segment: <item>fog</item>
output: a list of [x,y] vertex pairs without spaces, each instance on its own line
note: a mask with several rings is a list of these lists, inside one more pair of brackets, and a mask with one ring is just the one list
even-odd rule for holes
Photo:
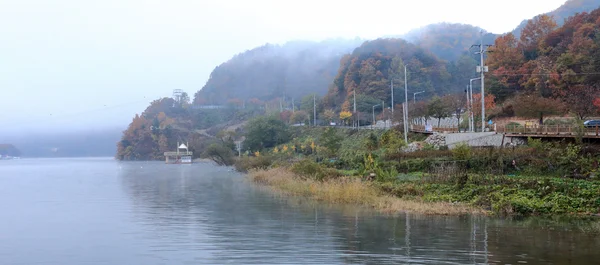
[[171,95],[172,89],[181,89],[192,95],[203,86],[214,68],[239,53],[267,43],[280,44],[293,40],[308,40],[317,41],[333,38],[352,38],[373,39],[381,36],[405,33],[412,29],[439,22],[469,23],[495,33],[509,32],[524,19],[558,8],[565,0],[529,1],[506,0],[502,4],[472,0],[433,0],[408,2],[375,0],[367,2],[361,1],[205,1],[183,0],[162,1],[124,0],[87,1],[75,0],[0,0],[0,129],[0,142],[34,132],[81,133],[112,128],[125,128],[135,113],[139,113],[154,99]]

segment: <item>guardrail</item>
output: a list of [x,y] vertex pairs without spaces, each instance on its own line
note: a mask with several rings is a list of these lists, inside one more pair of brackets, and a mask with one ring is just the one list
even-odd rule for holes
[[600,127],[581,127],[573,125],[535,125],[531,126],[511,125],[504,126],[499,126],[497,129],[498,132],[506,134],[517,134],[540,135],[593,135],[598,136],[600,132]]
[[427,130],[425,125],[411,125],[410,131],[412,132],[425,133],[433,133],[437,132],[440,133],[458,133],[459,131],[458,127],[449,126],[447,127],[431,127],[431,130]]

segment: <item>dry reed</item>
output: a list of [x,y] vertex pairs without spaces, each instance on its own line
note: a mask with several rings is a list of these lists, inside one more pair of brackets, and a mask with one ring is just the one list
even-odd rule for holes
[[351,204],[372,207],[384,213],[409,212],[431,215],[454,215],[473,214],[484,215],[487,213],[485,210],[461,204],[456,204],[436,202],[426,202],[415,200],[408,200],[395,197],[385,194],[371,183],[363,181],[357,178],[345,177],[324,181],[318,181],[302,178],[285,168],[275,168],[267,170],[257,170],[251,171],[248,175],[251,181],[263,185],[269,186],[278,191],[288,195],[308,197],[315,200],[338,204]]

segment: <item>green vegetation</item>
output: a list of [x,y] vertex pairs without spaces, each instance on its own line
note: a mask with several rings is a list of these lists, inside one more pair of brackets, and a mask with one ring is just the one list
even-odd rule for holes
[[289,129],[284,122],[272,116],[267,116],[263,117],[259,117],[255,118],[249,122],[246,128],[246,136],[245,145],[247,150],[261,150],[267,148],[271,148],[288,141],[290,137]]
[[[600,154],[596,147],[583,145],[582,121],[597,114],[600,107],[599,76],[586,74],[600,71],[600,41],[598,37],[600,9],[573,15],[569,10],[590,9],[589,1],[570,1],[554,13],[564,17],[574,15],[562,23],[545,14],[529,20],[514,34],[483,36],[486,45],[495,37],[493,52],[487,55],[486,95],[474,94],[473,110],[477,121],[484,99],[488,119],[512,117],[534,118],[545,124],[580,124],[576,143],[558,142],[548,143],[530,138],[528,146],[499,149],[474,149],[462,144],[451,149],[425,144],[417,152],[403,152],[406,145],[399,130],[358,130],[343,128],[294,127],[290,124],[322,125],[329,123],[370,125],[374,111],[378,118],[401,121],[402,107],[396,106],[394,114],[382,107],[391,102],[391,82],[397,89],[404,86],[404,71],[408,70],[408,86],[415,91],[424,91],[420,101],[408,105],[411,117],[420,121],[430,118],[441,120],[455,115],[460,125],[465,105],[464,84],[474,73],[475,59],[463,53],[479,38],[477,28],[461,25],[441,25],[424,28],[425,33],[410,43],[400,39],[380,39],[359,43],[342,41],[332,56],[315,56],[332,43],[289,43],[280,47],[266,46],[248,51],[215,68],[204,88],[196,93],[192,105],[186,95],[180,102],[167,98],[155,101],[140,115],[135,117],[118,144],[117,158],[123,160],[162,159],[162,152],[174,150],[178,141],[186,141],[196,156],[203,156],[223,165],[234,165],[239,171],[248,172],[259,182],[280,183],[294,194],[306,194],[339,202],[369,201],[368,205],[390,205],[372,198],[379,196],[420,203],[439,203],[481,209],[500,215],[595,215],[600,209],[598,177]],[[243,140],[243,156],[236,159],[234,142]],[[566,113],[576,118],[568,120],[547,117]],[[265,172],[279,172],[290,178],[265,176]],[[395,103],[404,101],[402,93],[396,93]],[[356,113],[351,112],[353,103],[356,95]],[[285,59],[277,54],[289,53],[290,57]],[[315,96],[328,90],[324,97]],[[359,199],[348,198],[355,193]]]
[[[306,185],[323,185],[333,189],[345,189],[340,183],[351,182],[354,190],[358,182],[366,185],[379,197],[420,204],[437,203],[469,208],[471,212],[516,216],[546,216],[555,215],[586,216],[598,213],[600,206],[600,182],[597,178],[599,154],[593,147],[561,142],[548,143],[530,138],[527,146],[502,149],[474,149],[466,145],[459,145],[450,150],[433,148],[409,153],[401,151],[405,144],[402,135],[395,129],[380,131],[325,128],[294,128],[289,142],[256,151],[258,155],[244,157],[235,162],[238,170],[251,172],[251,176],[261,183],[272,177],[276,179],[275,183],[287,183],[279,189],[300,189]],[[283,180],[281,176],[269,176],[274,173],[293,176],[294,180]],[[336,197],[335,201],[354,201],[349,198],[341,199]],[[376,207],[371,197],[366,204]],[[307,192],[290,192],[297,195],[307,195]],[[429,208],[429,213],[440,212]],[[308,192],[310,196],[322,196]],[[325,193],[334,191],[318,190]],[[464,213],[464,208],[456,213]]]

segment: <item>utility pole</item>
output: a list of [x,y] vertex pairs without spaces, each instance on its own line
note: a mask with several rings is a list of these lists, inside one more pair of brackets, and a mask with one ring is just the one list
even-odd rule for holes
[[393,80],[393,76],[390,80],[391,86],[391,111],[393,117],[394,109],[394,95]]
[[469,90],[469,96],[471,104],[470,120],[471,124],[471,131],[474,132],[475,130],[474,116],[473,105],[474,104],[473,97],[473,93],[472,82],[478,80],[480,80],[480,77],[476,78],[470,79]]
[[373,126],[375,122],[375,115],[374,110],[376,106],[379,106],[379,104],[375,105],[372,107],[372,115],[373,121],[372,119],[371,129],[373,129]]
[[485,72],[489,71],[488,70],[488,67],[484,65],[484,54],[489,51],[488,50],[487,48],[491,47],[493,45],[483,45],[483,30],[481,33],[480,39],[480,43],[479,45],[475,45],[471,46],[478,46],[480,51],[475,53],[480,55],[480,66],[477,67],[477,72],[480,73],[481,85],[481,104],[482,108],[481,115],[481,123],[482,121],[481,128],[483,133],[485,130],[485,96],[484,91],[485,93],[484,86]]
[[405,66],[405,91],[405,97],[404,115],[405,118],[404,121],[405,126],[403,127],[405,128],[404,133],[405,142],[408,144],[408,132],[409,128],[408,115],[408,94],[407,71],[407,67],[405,63]]
[[425,93],[425,91],[422,91],[418,92],[414,92],[413,95],[413,104],[417,103],[416,102],[416,95],[423,93]]
[[382,117],[384,121],[384,130],[386,127],[386,123],[387,125],[386,121],[387,122],[385,118],[385,105],[383,100],[382,102]]
[[313,125],[316,126],[317,126],[316,121],[316,96],[317,95],[313,94],[313,113],[314,111],[313,116]]
[[[356,114],[358,117],[356,107],[356,91],[354,90],[356,90],[354,87],[353,92],[353,106],[354,106],[353,110],[353,114]],[[359,119],[360,118],[356,117],[357,123],[356,123],[358,128],[359,126]]]
[[[472,109],[470,98],[469,86],[467,86],[465,91],[467,104],[468,118],[468,131],[472,131],[471,126],[471,107]],[[460,124],[459,125],[460,127]]]

